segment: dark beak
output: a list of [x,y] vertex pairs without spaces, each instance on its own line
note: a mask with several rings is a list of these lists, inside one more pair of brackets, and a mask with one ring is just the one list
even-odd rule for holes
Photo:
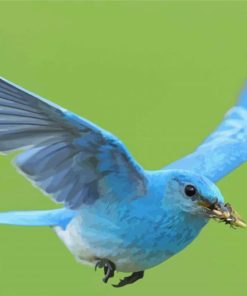
[[217,219],[215,220],[221,221],[226,223],[224,224],[228,224],[233,227],[239,227],[243,228],[247,227],[246,223],[244,221],[240,216],[232,207],[229,203],[224,204],[217,202],[219,201],[211,202],[206,199],[201,199],[198,203],[203,209],[206,215],[210,218]]

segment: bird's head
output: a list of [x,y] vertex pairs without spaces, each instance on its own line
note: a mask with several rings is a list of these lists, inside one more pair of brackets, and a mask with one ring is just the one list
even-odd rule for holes
[[200,217],[204,219],[214,218],[215,219],[237,227],[246,227],[246,225],[237,213],[230,205],[225,203],[222,194],[217,186],[207,178],[189,171],[179,170],[171,170],[166,173],[165,199],[164,202],[169,204],[183,212]]

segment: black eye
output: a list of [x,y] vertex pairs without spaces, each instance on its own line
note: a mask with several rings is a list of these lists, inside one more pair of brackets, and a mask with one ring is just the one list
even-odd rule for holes
[[197,192],[196,188],[192,185],[187,185],[185,188],[185,194],[190,197],[194,196]]

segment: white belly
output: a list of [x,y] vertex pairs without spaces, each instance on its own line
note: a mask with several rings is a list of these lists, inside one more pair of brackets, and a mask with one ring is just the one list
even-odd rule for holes
[[64,243],[77,260],[82,263],[90,265],[94,264],[94,259],[95,257],[92,249],[87,242],[80,234],[79,230],[78,232],[78,227],[80,223],[81,225],[81,218],[79,217],[74,219],[73,219],[66,228],[65,230],[58,226],[57,226],[53,228],[56,233],[58,236]]

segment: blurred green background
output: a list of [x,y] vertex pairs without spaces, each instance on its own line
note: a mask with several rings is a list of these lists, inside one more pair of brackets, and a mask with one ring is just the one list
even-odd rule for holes
[[[0,75],[69,109],[93,121],[121,138],[139,162],[147,169],[157,169],[193,150],[221,119],[226,110],[232,106],[247,76],[247,2],[57,2],[18,2],[0,2]],[[117,290],[101,282],[102,273],[76,263],[70,253],[49,228],[28,228],[0,226],[0,295],[9,296],[92,295],[150,295],[150,293],[170,295],[230,295],[246,291],[246,271],[247,263],[246,244],[247,232],[243,230],[236,231],[212,221],[187,249],[160,266],[146,272],[145,279],[132,286]],[[48,209],[56,206],[16,172],[11,163],[12,157],[0,157],[0,210]],[[247,165],[244,165],[219,183],[226,200],[232,203],[247,220]]]

